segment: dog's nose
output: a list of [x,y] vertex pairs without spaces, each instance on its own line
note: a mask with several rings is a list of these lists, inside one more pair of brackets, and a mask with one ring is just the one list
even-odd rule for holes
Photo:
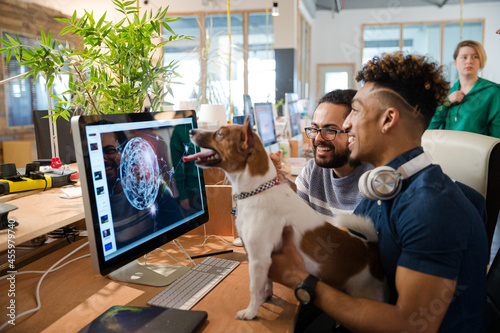
[[192,128],[189,132],[190,137],[194,135],[195,134],[195,130],[193,129]]

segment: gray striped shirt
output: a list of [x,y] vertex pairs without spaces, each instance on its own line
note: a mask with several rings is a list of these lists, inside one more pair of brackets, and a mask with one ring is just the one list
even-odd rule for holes
[[326,221],[333,222],[333,216],[343,213],[352,213],[363,197],[358,190],[358,181],[362,174],[367,171],[373,169],[373,166],[369,164],[364,164],[356,168],[352,173],[345,177],[341,178],[335,178],[332,169],[317,166],[314,159],[310,159],[295,182],[297,186],[297,194],[305,201],[316,211],[323,216]]

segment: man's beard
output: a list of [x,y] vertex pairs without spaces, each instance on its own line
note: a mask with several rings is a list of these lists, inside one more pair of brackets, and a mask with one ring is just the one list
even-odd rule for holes
[[323,145],[321,146],[326,146],[332,149],[332,153],[330,157],[326,158],[318,158],[316,154],[316,150],[314,150],[315,160],[316,164],[321,167],[326,168],[339,168],[349,163],[353,168],[358,166],[362,163],[358,160],[355,160],[350,158],[351,151],[347,147],[341,151],[337,151],[333,145]]

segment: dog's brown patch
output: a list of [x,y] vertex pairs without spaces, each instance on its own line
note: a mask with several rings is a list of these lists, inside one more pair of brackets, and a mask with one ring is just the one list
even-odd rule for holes
[[269,169],[268,156],[259,138],[255,137],[256,142],[258,139],[258,144],[255,144],[253,151],[250,155],[248,159],[247,164],[249,168],[249,172],[252,176],[259,175],[264,175]]
[[359,273],[368,265],[373,276],[381,281],[385,278],[378,257],[378,243],[369,242],[367,247],[362,240],[330,224],[325,222],[325,224],[319,227],[305,233],[302,239],[300,246],[301,250],[320,265],[320,276],[317,276],[328,284],[341,290],[349,278]]
[[368,242],[368,255],[369,255],[368,259],[370,267],[370,271],[372,275],[373,276],[380,281],[382,281],[385,279],[385,275],[380,261],[380,257],[379,246],[378,242]]

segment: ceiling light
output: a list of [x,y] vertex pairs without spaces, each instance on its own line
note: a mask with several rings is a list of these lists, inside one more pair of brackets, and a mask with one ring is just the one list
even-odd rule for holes
[[275,1],[273,2],[272,15],[273,16],[279,16],[279,10],[278,3],[279,2]]

